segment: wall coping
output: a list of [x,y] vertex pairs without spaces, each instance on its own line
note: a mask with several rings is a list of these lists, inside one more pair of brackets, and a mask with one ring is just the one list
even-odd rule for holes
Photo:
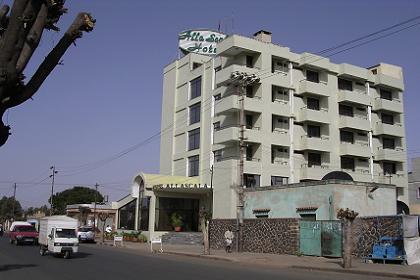
[[349,185],[365,187],[382,188],[395,189],[397,186],[390,184],[383,184],[367,182],[347,181],[345,180],[332,179],[328,180],[314,181],[308,182],[304,182],[292,184],[282,185],[268,186],[264,186],[252,188],[245,188],[244,191],[246,192],[265,191],[281,189],[286,189],[297,188],[317,186],[324,185],[338,185],[347,186]]

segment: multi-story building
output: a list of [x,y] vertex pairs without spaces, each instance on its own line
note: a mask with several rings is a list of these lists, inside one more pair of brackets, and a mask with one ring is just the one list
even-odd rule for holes
[[412,159],[412,171],[408,173],[408,190],[409,196],[410,214],[420,215],[420,157],[417,157]]
[[[271,32],[259,31],[251,38],[235,35],[230,36],[217,45],[217,55],[213,57],[191,53],[184,56],[165,67],[163,89],[160,162],[160,173],[181,176],[198,176],[201,184],[213,184],[213,217],[218,218],[236,217],[237,197],[237,187],[240,181],[239,173],[240,137],[240,110],[244,110],[244,151],[243,178],[245,187],[278,185],[322,179],[328,172],[340,170],[349,173],[355,181],[396,184],[398,200],[408,204],[406,150],[403,102],[403,75],[400,67],[382,63],[367,69],[349,64],[334,64],[327,58],[308,53],[298,54],[291,52],[289,48],[271,43]],[[259,79],[258,83],[246,86],[239,86],[230,78],[235,71],[255,74]]]

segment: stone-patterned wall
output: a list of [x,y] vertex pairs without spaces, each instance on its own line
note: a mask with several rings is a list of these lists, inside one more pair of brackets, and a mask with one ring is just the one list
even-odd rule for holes
[[[299,219],[288,218],[282,219],[245,219],[243,230],[243,250],[249,252],[264,253],[287,254],[297,254],[299,251]],[[402,237],[402,216],[381,216],[379,217],[364,217],[355,219],[352,230],[353,234],[353,254],[359,257],[366,256],[371,253],[374,243],[378,242],[381,236]],[[211,249],[223,249],[225,245],[224,242],[224,232],[230,227],[236,236],[233,242],[233,249],[235,249],[237,232],[236,231],[236,219],[215,219],[211,220],[209,229],[210,245]]]
[[378,217],[368,217],[358,218],[354,221],[352,230],[353,234],[353,254],[359,257],[367,256],[371,253],[374,243],[378,242],[380,237],[384,236],[395,237],[402,237],[403,235],[402,216],[382,216]]
[[[299,250],[299,219],[289,218],[283,219],[245,219],[243,226],[243,251],[262,253],[289,254],[296,254]],[[214,249],[220,249],[224,248],[224,233],[227,229],[230,226],[236,237],[236,219],[224,219],[226,220],[217,219],[210,222],[210,246]],[[236,244],[236,240],[234,238],[234,245]]]

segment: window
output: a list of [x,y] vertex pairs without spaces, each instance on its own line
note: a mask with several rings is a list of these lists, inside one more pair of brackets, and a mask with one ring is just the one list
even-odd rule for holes
[[353,117],[353,107],[345,105],[339,104],[339,113],[340,115]]
[[253,87],[252,85],[248,85],[247,87],[246,85],[246,97],[252,98],[253,96]]
[[340,130],[340,141],[342,142],[349,143],[353,144],[354,142],[354,136],[353,132],[346,131]]
[[201,96],[201,76],[195,79],[190,82],[190,99],[193,99],[197,97]]
[[339,78],[338,81],[338,89],[341,90],[353,91],[353,88],[352,81],[347,80]]
[[214,161],[217,162],[221,161],[222,157],[222,152],[223,150],[221,149],[219,150],[217,150],[213,152],[214,156]]
[[246,58],[246,66],[250,68],[254,68],[253,67],[254,63],[253,65],[254,60],[253,56],[247,55]]
[[245,117],[245,124],[247,129],[252,129],[253,125],[253,116],[248,114]]
[[246,159],[247,161],[251,161],[253,160],[254,150],[252,145],[247,145],[246,148]]
[[311,82],[318,83],[319,83],[319,73],[315,71],[310,70],[306,70],[306,80]]
[[312,98],[308,97],[307,100],[307,108],[312,110],[316,110],[319,111],[320,109],[319,100],[315,98]]
[[354,158],[346,157],[341,157],[341,167],[342,169],[346,169],[354,171],[355,169],[355,162]]
[[195,123],[200,122],[200,112],[201,106],[200,102],[189,107],[189,115],[190,121],[189,123],[190,125]]
[[383,137],[382,139],[383,149],[395,149],[395,139],[391,138],[387,138]]
[[321,166],[321,154],[317,153],[308,153],[308,167],[317,166]]
[[259,187],[260,185],[260,175],[252,174],[244,174],[244,183],[246,188],[252,188]]
[[221,127],[220,122],[219,120],[217,123],[216,121],[213,125],[214,129],[214,131],[220,130]]
[[271,185],[274,186],[279,185],[283,185],[288,184],[288,177],[275,176],[271,176]]
[[383,173],[386,174],[396,174],[396,164],[392,162],[383,162]]
[[188,157],[188,176],[198,176],[199,174],[199,156],[198,155],[194,156]]
[[309,138],[313,138],[312,137],[316,138],[320,138],[321,135],[320,130],[320,126],[310,125],[308,125],[307,128],[308,129],[307,134]]
[[192,130],[188,132],[188,150],[192,150],[197,149],[200,147],[200,129],[198,128],[193,130]]
[[380,89],[380,98],[383,99],[389,100],[392,101],[393,99],[392,92],[388,90]]
[[389,114],[382,113],[381,116],[382,123],[393,125],[394,124],[394,120],[393,115]]
[[202,64],[201,63],[193,62],[192,69],[193,70],[201,66]]
[[420,187],[418,188],[417,189],[417,199],[420,199]]

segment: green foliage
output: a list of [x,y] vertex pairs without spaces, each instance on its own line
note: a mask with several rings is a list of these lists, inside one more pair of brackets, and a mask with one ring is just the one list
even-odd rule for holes
[[[13,199],[13,197],[9,197],[3,196],[0,200],[0,222],[3,222],[8,219],[14,218],[15,220],[20,218],[23,214],[23,211],[21,205],[19,201]],[[12,212],[14,206],[14,213],[12,213]]]
[[53,196],[54,214],[65,214],[66,210],[66,206],[70,204],[80,204],[91,203],[95,201],[95,192],[97,196],[96,200],[98,203],[103,201],[104,198],[102,194],[91,188],[79,186],[76,186],[71,189],[68,189],[62,192],[58,192]]
[[173,213],[171,216],[170,221],[171,219],[171,223],[173,227],[181,227],[183,224],[182,217],[177,213]]

